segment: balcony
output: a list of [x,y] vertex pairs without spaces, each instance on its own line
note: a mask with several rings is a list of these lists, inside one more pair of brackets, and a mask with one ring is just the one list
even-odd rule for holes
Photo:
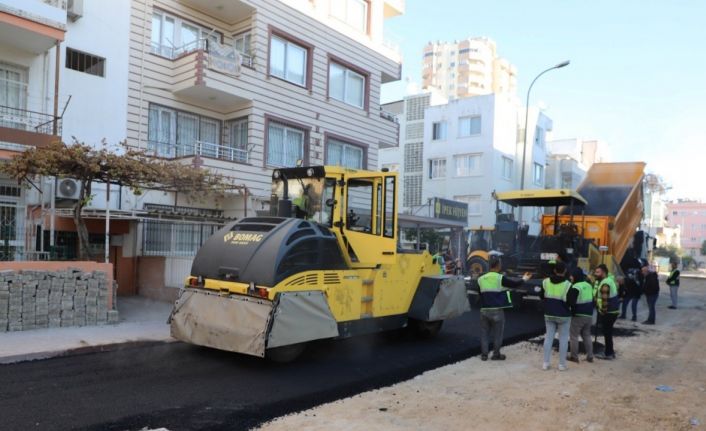
[[40,147],[46,146],[53,142],[61,139],[61,119],[48,114],[6,106],[0,106],[0,142]]
[[59,41],[63,41],[66,28],[67,14],[67,0],[0,0],[0,40],[3,46],[7,46],[20,51],[35,54],[40,54],[45,52]]
[[177,144],[169,142],[148,141],[148,153],[155,155],[157,157],[168,158],[172,159],[199,156],[232,162],[245,163],[249,163],[249,152],[247,149],[230,147],[208,142],[198,141],[188,144]]
[[253,80],[256,74],[252,68],[254,62],[254,58],[236,51],[233,47],[222,45],[211,40],[201,39],[191,44],[178,48],[159,46],[152,46],[153,53],[168,58],[172,72],[171,87],[172,93],[177,97],[199,105],[218,109],[224,112],[249,102],[252,98],[250,90],[253,86]]
[[401,15],[405,13],[405,0],[384,0],[384,18],[386,19],[394,17]]

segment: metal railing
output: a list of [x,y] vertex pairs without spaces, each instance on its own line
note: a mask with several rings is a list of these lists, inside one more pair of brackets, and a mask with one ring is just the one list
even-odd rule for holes
[[13,107],[0,105],[0,127],[5,127],[50,135],[54,135],[54,125],[56,122],[56,135],[61,135],[61,118],[57,118],[52,115]]
[[44,2],[43,3],[59,8],[63,10],[67,10],[67,0],[41,0]]
[[[181,46],[177,47],[154,43],[151,44],[151,49],[153,53],[173,60],[190,53],[200,50],[207,52],[209,52],[209,45],[214,42],[208,39],[204,39],[202,38]],[[253,67],[254,63],[254,56],[250,53],[243,53],[230,46],[225,46],[226,50],[232,51],[233,57],[234,58],[239,55],[241,59],[241,65],[248,67]]]
[[230,147],[208,142],[201,141],[197,141],[191,144],[177,144],[168,142],[148,141],[148,151],[153,152],[155,156],[161,157],[174,158],[192,156],[196,155],[224,160],[235,162],[245,163],[249,163],[249,153],[247,149]]
[[397,124],[399,123],[399,120],[396,115],[382,109],[380,111],[380,117],[387,120]]

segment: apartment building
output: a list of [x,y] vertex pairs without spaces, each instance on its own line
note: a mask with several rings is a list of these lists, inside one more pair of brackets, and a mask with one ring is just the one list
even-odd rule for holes
[[474,37],[459,41],[449,42],[430,42],[424,47],[422,65],[422,89],[429,89],[434,88],[450,100],[454,99],[494,93],[503,93],[516,94],[517,86],[517,69],[505,59],[498,56],[496,44],[493,40],[485,37]]
[[[0,163],[31,147],[40,147],[60,138],[62,131],[62,123],[60,119],[60,74],[54,73],[62,68],[56,56],[60,51],[60,44],[65,38],[67,23],[66,1],[54,1],[28,0],[22,1],[0,0]],[[33,232],[33,227],[28,221],[27,189],[15,181],[0,176],[0,260],[10,260],[25,257],[29,250],[30,240],[27,234]]]
[[676,227],[680,228],[681,249],[702,265],[706,262],[706,256],[701,255],[701,249],[703,244],[706,239],[706,203],[684,200],[673,202],[667,204],[667,219],[671,227]]
[[[36,22],[57,22],[54,31],[16,61],[7,61],[5,51],[19,51],[22,47],[1,48],[0,63],[26,65],[27,89],[42,93],[25,103],[37,103],[33,111],[46,113],[48,121],[60,116],[59,129],[40,128],[47,140],[58,136],[69,142],[72,136],[97,146],[104,138],[111,146],[121,141],[167,160],[209,168],[229,177],[237,190],[221,200],[149,190],[137,196],[118,186],[110,187],[110,261],[116,265],[121,293],[148,292],[152,286],[181,286],[196,251],[206,238],[226,221],[268,211],[272,167],[293,166],[300,160],[307,164],[334,164],[357,168],[377,167],[378,147],[397,145],[399,124],[380,110],[380,86],[400,78],[400,54],[383,40],[384,20],[404,14],[404,1],[398,0],[253,0],[218,2],[202,0],[177,0],[83,1],[1,0],[0,5],[35,7],[47,14]],[[35,193],[32,206],[39,208],[40,240],[69,257],[75,250],[75,230],[68,216],[72,196],[63,196],[56,180],[46,180],[47,193]],[[92,203],[85,213],[97,257],[103,256],[107,199],[105,185],[95,184]],[[19,44],[14,23],[14,27],[0,28],[2,44]],[[54,71],[60,71],[61,81],[57,111],[53,111]],[[154,291],[154,297],[168,297],[174,294]],[[33,251],[38,241],[24,239]],[[25,193],[1,187],[2,192]],[[29,16],[24,9],[15,16]],[[29,106],[16,103],[18,110]]]
[[381,148],[379,154],[379,167],[399,172],[401,179],[399,186],[400,206],[402,212],[412,213],[422,205],[423,171],[424,121],[426,109],[431,106],[436,106],[447,103],[447,99],[435,91],[427,91],[418,94],[406,96],[403,100],[390,103],[383,106],[384,110],[395,116],[400,126],[399,144],[393,147]]

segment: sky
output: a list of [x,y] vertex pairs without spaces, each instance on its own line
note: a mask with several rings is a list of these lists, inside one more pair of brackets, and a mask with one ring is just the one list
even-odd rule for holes
[[613,161],[646,161],[648,171],[662,176],[671,188],[667,197],[706,200],[706,0],[534,0],[407,0],[405,14],[387,21],[385,32],[401,43],[403,56],[402,81],[383,85],[382,102],[398,100],[404,96],[408,78],[413,82],[421,82],[422,48],[429,41],[450,41],[483,35],[496,41],[499,54],[518,67],[518,93],[523,103],[531,80],[541,71],[564,60],[571,60],[570,66],[546,73],[533,87],[530,104],[541,104],[554,122],[554,139],[578,137],[601,139],[608,143]]

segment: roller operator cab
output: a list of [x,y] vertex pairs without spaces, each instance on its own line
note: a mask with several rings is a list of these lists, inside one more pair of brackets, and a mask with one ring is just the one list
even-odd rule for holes
[[411,326],[422,336],[434,335],[440,330],[443,320],[458,316],[469,309],[465,286],[462,277],[438,275],[438,268],[427,251],[400,251],[397,247],[397,173],[376,172],[321,166],[276,169],[272,176],[271,215],[266,217],[248,217],[226,225],[207,240],[195,257],[191,271],[170,316],[171,334],[177,339],[199,345],[283,361],[294,359],[303,349],[306,343],[314,340],[345,337]]

